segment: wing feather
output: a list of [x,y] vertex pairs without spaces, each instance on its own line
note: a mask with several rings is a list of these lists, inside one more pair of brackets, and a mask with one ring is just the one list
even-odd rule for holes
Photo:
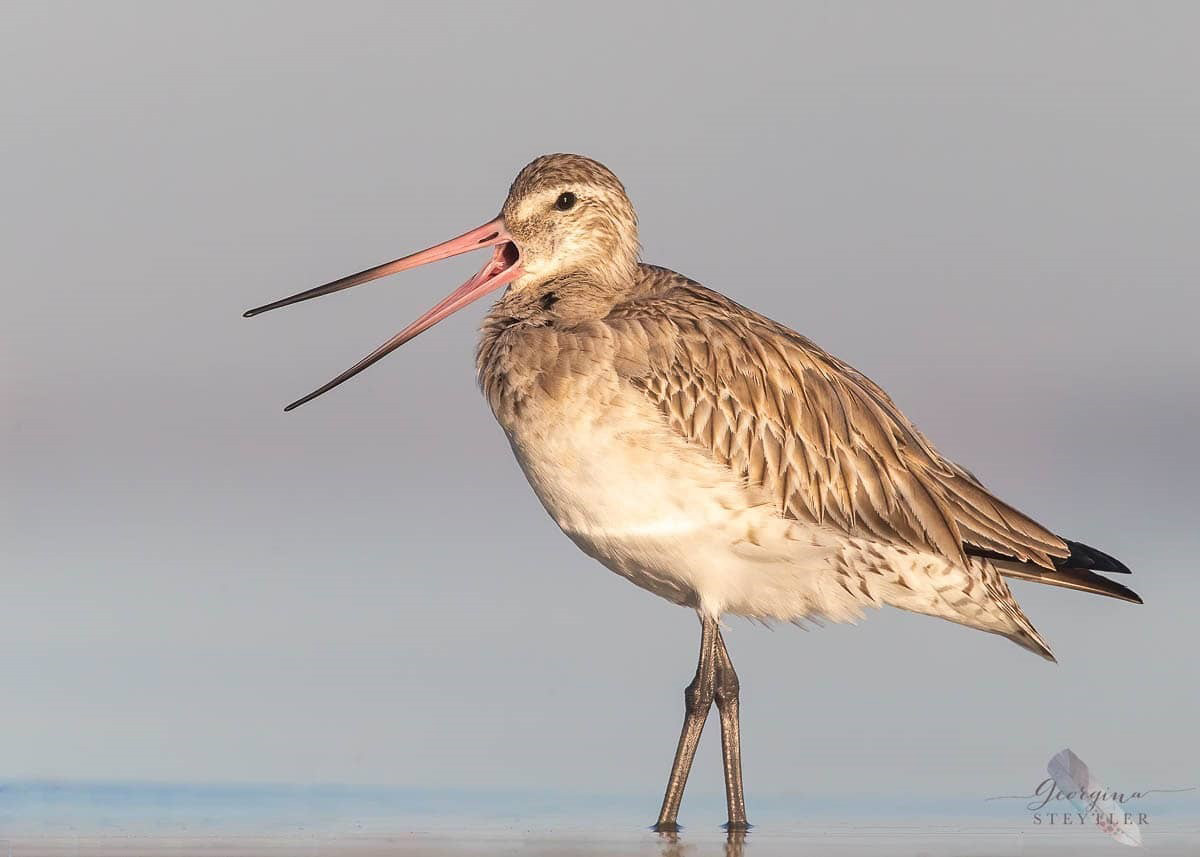
[[[967,548],[974,547],[1048,568],[1070,552],[1062,539],[990,494],[969,472],[941,456],[875,383],[802,336],[680,276],[660,270],[662,281],[651,293],[614,308],[607,322],[626,344],[617,370],[660,409],[671,426],[749,483],[762,487],[775,501],[782,515],[965,562]],[[640,346],[643,358],[632,356]]]

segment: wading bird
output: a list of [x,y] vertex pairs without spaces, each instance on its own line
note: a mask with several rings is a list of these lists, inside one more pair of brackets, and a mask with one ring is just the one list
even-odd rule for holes
[[508,285],[484,320],[477,356],[478,381],[532,488],[556,523],[584,552],[640,587],[697,612],[702,627],[698,668],[685,693],[685,718],[656,828],[672,832],[701,730],[715,701],[720,717],[729,830],[746,829],[739,742],[739,684],[717,622],[725,613],[765,620],[856,620],[865,608],[891,605],[1003,636],[1051,661],[1051,650],[1013,599],[1005,576],[1141,602],[1135,593],[1095,572],[1129,572],[1123,564],[1099,550],[1060,537],[989,493],[971,473],[941,455],[874,382],[798,334],[673,271],[640,262],[636,215],[621,183],[606,167],[581,155],[557,154],[537,158],[519,173],[497,218],[443,244],[249,311],[247,317],[468,251],[490,247],[490,259],[470,280],[342,375],[287,407],[288,411],[337,386],[468,303]]

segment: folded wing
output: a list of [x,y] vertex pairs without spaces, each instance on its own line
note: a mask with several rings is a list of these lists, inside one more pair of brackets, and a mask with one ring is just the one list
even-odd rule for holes
[[851,535],[900,545],[965,563],[968,552],[1002,557],[1016,565],[1056,571],[1072,551],[1065,541],[988,492],[969,472],[941,456],[874,382],[800,335],[676,274],[661,289],[624,311],[618,306],[609,321],[630,346],[618,369],[658,406],[671,426],[749,482],[765,489],[785,516],[838,529]]

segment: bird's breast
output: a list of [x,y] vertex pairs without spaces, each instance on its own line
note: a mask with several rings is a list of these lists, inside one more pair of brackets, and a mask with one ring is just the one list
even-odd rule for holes
[[[616,371],[612,355],[599,340],[583,346],[583,352],[551,359],[556,343],[543,341],[543,349],[518,360],[526,344],[499,343],[500,350],[481,362],[481,383],[530,485],[554,521],[584,552],[643,587],[677,603],[699,606],[710,604],[714,613],[734,598],[729,589],[740,585],[731,574],[730,553],[755,552],[751,565],[761,565],[755,538],[763,531],[788,528],[767,504],[726,468],[672,430],[654,404]],[[546,378],[544,368],[557,365],[574,367]]]
[[614,346],[603,329],[558,331],[548,327],[515,330],[481,347],[480,383],[531,485],[556,522],[572,536],[615,536],[684,530],[695,524],[668,491],[647,491],[647,480],[692,453],[666,429],[659,412],[616,373],[613,362]]

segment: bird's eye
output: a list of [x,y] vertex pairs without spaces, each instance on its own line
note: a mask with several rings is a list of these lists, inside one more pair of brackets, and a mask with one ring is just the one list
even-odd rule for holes
[[566,211],[572,208],[576,202],[576,195],[570,192],[563,192],[557,199],[555,203],[555,208],[561,211]]

